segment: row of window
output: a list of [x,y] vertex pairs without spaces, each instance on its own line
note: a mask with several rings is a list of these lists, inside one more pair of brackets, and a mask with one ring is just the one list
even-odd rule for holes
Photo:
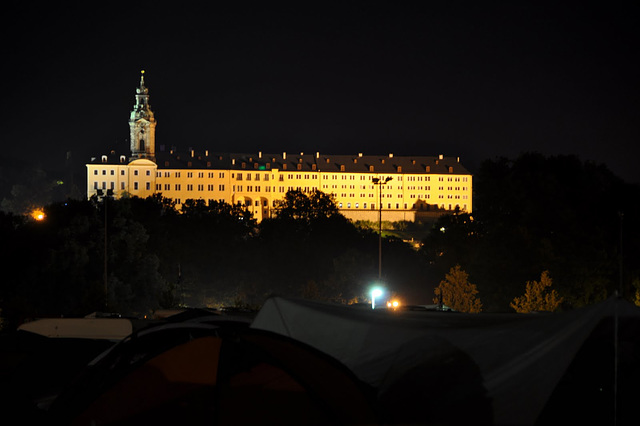
[[[381,208],[391,210],[395,209],[398,210],[402,209],[407,210],[409,205],[406,203],[403,204],[399,203],[387,203],[385,207],[384,203]],[[344,203],[340,202],[337,206],[341,209],[345,208],[349,209],[353,208],[358,209],[360,208],[360,203]],[[467,210],[467,204],[459,205],[448,204],[448,210],[453,210],[457,208],[464,210]],[[372,203],[368,205],[368,203],[362,203],[362,209],[376,210],[376,204]],[[422,210],[424,209],[424,204],[417,204],[413,203],[411,208],[414,209],[418,208]],[[440,204],[438,208],[443,209],[447,208],[445,204]]]
[[[231,178],[239,181],[244,180],[249,181],[253,180],[258,181],[268,181],[272,178],[270,173],[232,173]],[[214,178],[225,179],[225,172],[187,172],[186,173],[187,178],[194,178],[194,174],[198,178],[205,178],[205,173],[207,178],[213,179]],[[287,179],[290,180],[296,179],[298,180],[319,179],[319,174],[291,174],[287,174]],[[326,179],[337,180],[356,180],[357,175],[335,174],[329,174]],[[181,171],[172,172],[168,171],[157,171],[156,177],[172,178],[170,177],[181,178]],[[431,181],[431,176],[404,176],[408,182],[421,181]],[[94,175],[115,175],[115,169],[94,169]],[[468,182],[468,177],[454,177],[448,176],[445,181],[452,182]],[[359,180],[364,181],[371,181],[374,177],[370,175],[359,175]],[[403,175],[398,176],[391,176],[397,181],[403,181]],[[133,176],[141,175],[139,169],[133,169]],[[146,176],[151,176],[151,170],[144,170]],[[280,174],[278,179],[284,182],[284,174]],[[120,171],[120,175],[125,176],[125,170],[123,167]],[[441,175],[438,179],[442,183],[446,179]],[[386,176],[378,176],[381,180],[385,180]]]
[[[94,181],[93,186],[93,190],[102,189],[104,190],[107,189],[115,190],[115,181],[107,182],[103,181],[100,185],[98,181]],[[133,183],[133,190],[137,191],[141,189],[141,185],[137,181]],[[151,182],[144,182],[144,187],[147,191],[151,190]],[[125,182],[120,182],[120,190],[124,191],[126,189]],[[156,185],[156,189],[158,189],[158,185]]]
[[[424,191],[422,190],[430,191],[432,187],[428,186],[410,186],[405,187],[407,191]],[[456,187],[448,186],[447,189],[449,191],[468,191],[468,187],[464,186],[463,187],[457,186]],[[323,184],[322,188],[326,190],[329,189],[338,189],[338,185],[334,184]],[[346,185],[342,184],[344,185],[340,185],[340,189],[356,189],[356,185]],[[358,189],[364,190],[366,189],[373,190],[375,186],[360,185]],[[387,194],[382,194],[382,196],[391,197],[390,193],[394,188],[390,186],[388,189]],[[439,192],[444,190],[444,186],[439,186],[438,188]],[[397,190],[403,190],[403,187],[398,187]],[[373,194],[369,194],[369,196],[373,196]],[[397,197],[401,197],[400,193]],[[366,195],[362,195],[363,197]]]
[[[165,184],[156,184],[156,191],[171,191],[172,185],[167,183]],[[208,183],[206,191],[210,192],[215,190],[215,185]],[[173,190],[178,191],[182,190],[182,184],[173,184]],[[194,191],[194,185],[192,184],[185,184],[186,191]],[[198,184],[195,186],[197,189],[197,191],[204,191],[205,189],[204,184]],[[217,187],[217,191],[225,191],[225,185],[220,183]]]
[[[239,185],[233,185],[232,190],[234,192],[262,192],[262,187],[249,185],[245,186]],[[298,187],[288,186],[290,187],[278,186],[278,192],[283,193],[293,190],[298,190],[306,193],[310,193],[318,188],[314,187]],[[170,184],[155,184],[155,191],[172,191],[172,185],[174,191],[182,191],[182,184]],[[185,184],[186,191],[190,192],[195,190],[199,192],[205,191],[205,184]],[[115,190],[115,182],[101,182],[101,189],[110,189]],[[409,198],[426,199],[431,199],[430,194],[410,194]],[[447,199],[468,199],[468,195],[458,195],[448,194]],[[340,193],[341,198],[356,198],[356,193]],[[372,193],[368,194],[360,193],[359,198],[374,198],[375,194]],[[266,186],[264,188],[265,192],[276,192],[276,187]],[[212,184],[207,184],[206,191],[211,192],[215,190],[216,186]],[[217,191],[225,192],[225,184],[217,184]],[[139,182],[133,182],[133,191],[140,190]],[[145,182],[145,190],[151,190],[151,182]],[[120,182],[120,190],[126,190],[125,182]],[[392,198],[394,194],[383,194],[383,198]],[[96,181],[93,186],[95,190],[99,189],[99,183]],[[438,199],[445,199],[444,195],[440,194]],[[397,198],[403,198],[403,194],[397,194]]]
[[[245,186],[239,185],[233,185],[233,192],[244,192],[245,188],[247,192],[262,192],[262,187],[249,185]],[[171,190],[172,185],[175,191],[182,191],[182,184],[163,184],[156,184],[156,190],[163,190],[167,191]],[[288,186],[285,190],[297,189],[307,193],[318,188],[316,187],[296,187]],[[430,186],[422,187],[408,186],[406,190],[431,190]],[[429,194],[409,194],[409,198],[429,198]],[[468,187],[447,187],[447,191],[460,190],[467,191]],[[106,185],[110,185],[111,189],[115,189],[115,182],[102,182],[102,188],[106,189]],[[360,198],[368,197],[372,198],[378,196],[373,193],[366,194],[360,193]],[[213,184],[207,184],[206,191],[214,191],[216,186]],[[338,189],[336,185],[331,185],[330,189],[328,184],[323,185],[323,190],[332,189]],[[194,191],[194,184],[186,184],[186,191]],[[205,191],[204,184],[196,184],[197,191]],[[217,191],[225,191],[225,184],[217,184]],[[342,185],[340,189],[355,189],[355,185]],[[354,193],[348,194],[342,192],[341,197],[355,197]],[[393,198],[393,193],[382,194],[382,198]],[[265,192],[272,192],[271,186],[264,186]],[[125,191],[125,182],[120,182],[120,189]],[[284,186],[279,186],[277,192],[285,192]],[[138,190],[138,182],[133,182],[134,190]],[[146,182],[145,190],[150,190],[150,183]],[[94,189],[99,189],[97,180],[94,184]],[[397,198],[403,198],[403,194],[396,194]],[[439,192],[445,189],[443,187],[438,187]],[[362,185],[360,189],[366,189],[366,185]],[[273,192],[277,191],[274,185]],[[438,197],[443,199],[443,194]],[[447,198],[453,198],[450,194]]]
[[[105,175],[110,174],[108,175],[114,176],[115,174],[115,169],[102,169],[100,172],[98,169],[94,169],[94,173],[93,174],[97,176],[97,175],[102,174],[100,175]],[[136,169],[133,170],[133,174],[134,176],[138,176],[140,175],[140,171]],[[126,173],[124,168],[120,170],[120,175],[124,177]],[[147,176],[151,176],[151,170],[145,170],[145,175]]]

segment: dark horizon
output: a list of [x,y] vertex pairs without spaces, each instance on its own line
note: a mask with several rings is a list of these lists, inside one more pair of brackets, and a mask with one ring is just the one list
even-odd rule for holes
[[326,7],[311,10],[273,7],[217,8],[188,2],[179,10],[161,5],[153,8],[107,5],[90,11],[77,4],[36,8],[19,5],[9,15],[12,22],[2,30],[9,74],[2,84],[3,156],[48,164],[63,163],[68,150],[78,166],[113,149],[125,153],[128,149],[128,119],[142,68],[150,91],[150,103],[158,122],[156,144],[223,152],[306,152],[457,156],[473,172],[483,159],[514,158],[525,152],[538,152],[546,156],[575,155],[582,160],[604,164],[625,182],[640,183],[640,174],[635,164],[638,152],[637,38],[632,21],[639,7],[610,5],[598,7],[581,3],[545,6],[535,4],[479,5],[474,3],[413,5],[350,3],[339,10]]

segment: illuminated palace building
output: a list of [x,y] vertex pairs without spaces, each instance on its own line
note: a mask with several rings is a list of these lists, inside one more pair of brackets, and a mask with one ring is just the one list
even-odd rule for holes
[[87,166],[87,197],[111,191],[116,198],[126,195],[144,197],[159,193],[175,201],[178,209],[186,199],[218,200],[233,204],[240,203],[252,212],[258,221],[271,216],[277,200],[281,200],[289,190],[299,190],[307,193],[316,190],[334,194],[341,213],[354,220],[378,220],[379,209],[384,210],[384,220],[391,221],[409,220],[414,221],[458,208],[467,212],[472,212],[472,176],[456,157],[438,156],[351,155],[297,154],[286,153],[272,154],[263,153],[243,154],[166,150],[162,145],[156,150],[155,139],[156,121],[149,105],[149,90],[145,85],[143,72],[135,97],[135,104],[129,120],[130,132],[130,156],[119,155],[114,152],[94,158]]

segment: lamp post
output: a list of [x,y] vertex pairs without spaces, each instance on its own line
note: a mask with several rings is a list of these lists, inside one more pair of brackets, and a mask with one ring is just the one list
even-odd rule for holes
[[109,311],[108,310],[108,257],[107,250],[108,246],[107,233],[107,201],[109,197],[113,196],[113,190],[111,189],[106,190],[106,194],[100,189],[96,191],[97,197],[103,200],[104,206],[104,211],[105,215],[104,222],[104,276],[105,312]]
[[379,251],[379,266],[379,270],[378,279],[380,283],[382,279],[382,245],[381,241],[382,223],[381,219],[382,211],[382,186],[392,180],[392,177],[386,177],[386,179],[378,178],[372,178],[373,185],[379,185],[379,221],[378,219],[379,225]]

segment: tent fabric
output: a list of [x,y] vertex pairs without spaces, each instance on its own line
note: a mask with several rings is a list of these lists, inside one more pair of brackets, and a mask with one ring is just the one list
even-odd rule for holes
[[130,335],[133,331],[132,321],[124,318],[44,318],[21,324],[17,330],[25,331],[53,338],[100,339],[118,341]]
[[425,412],[430,399],[440,399],[433,409],[448,403],[454,408],[458,402],[471,402],[476,409],[470,418],[475,424],[520,425],[533,425],[573,358],[594,329],[605,318],[622,316],[640,318],[640,309],[618,298],[612,298],[599,304],[565,313],[551,314],[473,314],[430,312],[398,312],[383,310],[364,310],[317,302],[276,297],[267,300],[250,327],[282,334],[307,344],[335,358],[347,366],[356,376],[376,389],[381,403],[404,403],[406,410],[416,410],[415,416],[403,420],[416,420],[419,412]]
[[95,423],[98,418],[101,424],[131,423],[135,420],[148,421],[152,416],[161,420],[175,416],[184,419],[185,415],[181,411],[179,416],[167,411],[180,404],[170,404],[175,401],[190,398],[195,394],[203,395],[211,392],[216,383],[217,363],[222,340],[211,335],[194,339],[159,354],[132,371],[102,394],[79,416],[73,420],[73,425],[83,425]]
[[75,381],[56,398],[48,412],[54,423],[79,425],[100,424],[202,424],[233,425],[262,424],[297,425],[350,424],[377,425],[377,419],[367,387],[340,363],[323,353],[304,344],[280,335],[235,324],[214,325],[191,321],[159,325],[135,333],[96,358]]

